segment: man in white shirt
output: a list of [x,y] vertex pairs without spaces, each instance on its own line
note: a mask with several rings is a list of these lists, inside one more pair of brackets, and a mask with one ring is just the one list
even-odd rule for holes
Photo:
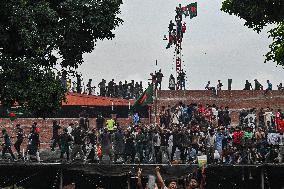
[[154,149],[156,164],[157,163],[159,162],[159,158],[161,158],[160,155],[160,154],[161,138],[158,132],[156,131],[153,137],[153,141]]
[[267,110],[264,114],[264,119],[265,127],[268,128],[268,122],[271,123],[272,123],[272,120],[273,114],[270,108],[267,108]]

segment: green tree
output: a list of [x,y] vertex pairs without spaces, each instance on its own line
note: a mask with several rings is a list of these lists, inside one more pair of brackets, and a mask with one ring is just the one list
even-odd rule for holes
[[270,50],[266,55],[266,61],[272,61],[279,65],[284,66],[284,0],[225,0],[223,2],[221,10],[231,15],[235,15],[245,20],[245,26],[251,28],[259,33],[264,27],[270,24],[275,24],[276,27],[269,31],[269,37],[273,38],[273,43],[269,46]]
[[120,11],[121,0],[20,0],[3,0],[0,4],[0,10],[1,14],[0,21],[0,102],[7,107],[11,106],[16,102],[31,112],[39,116],[44,116],[51,112],[58,110],[65,96],[66,90],[55,77],[54,68],[58,66],[67,71],[73,70],[83,63],[82,55],[93,51],[97,40],[111,39],[115,36],[113,32],[115,28],[121,24],[122,20],[117,17]]

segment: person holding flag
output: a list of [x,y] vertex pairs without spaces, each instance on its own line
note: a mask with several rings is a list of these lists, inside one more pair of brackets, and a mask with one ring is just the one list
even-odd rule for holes
[[[153,98],[154,84],[149,84],[148,87],[143,93],[135,102],[131,108],[130,110],[130,114],[133,115],[134,112],[138,114],[139,111],[143,109],[143,107],[148,106],[153,103]],[[150,112],[150,108],[149,106],[148,112]],[[149,123],[150,121],[150,114],[149,116]]]
[[149,85],[148,87],[138,99],[136,100],[131,109],[133,111],[131,112],[136,111],[137,111],[141,109],[141,108],[153,103],[153,84]]

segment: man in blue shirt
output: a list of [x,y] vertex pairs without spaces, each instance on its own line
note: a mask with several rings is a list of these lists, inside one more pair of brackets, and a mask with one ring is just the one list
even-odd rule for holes
[[133,122],[134,126],[138,126],[139,122],[140,122],[140,118],[137,112],[135,114],[134,112],[133,118]]
[[221,156],[222,153],[223,147],[223,144],[224,134],[223,134],[221,129],[219,128],[218,128],[216,136],[216,148],[215,148]]

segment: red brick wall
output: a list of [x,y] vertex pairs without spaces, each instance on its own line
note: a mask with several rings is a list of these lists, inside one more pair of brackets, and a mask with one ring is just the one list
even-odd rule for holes
[[[46,120],[39,118],[19,118],[12,122],[11,123],[10,119],[0,119],[0,124],[1,128],[6,128],[10,136],[13,143],[15,142],[16,132],[15,128],[16,124],[21,124],[24,130],[26,135],[28,135],[30,131],[32,123],[37,121],[38,127],[39,127],[41,131],[40,136],[41,144],[41,148],[45,148],[43,149],[49,148],[50,143],[52,136],[52,123],[54,119],[45,119]],[[58,122],[62,127],[68,127],[70,123],[75,123],[76,121],[79,122],[79,118],[67,118],[63,119],[56,119]],[[118,123],[124,128],[130,125],[131,123],[131,118],[117,118]],[[96,118],[91,118],[89,119],[90,123],[90,127],[92,128],[96,126]],[[142,119],[143,124],[144,123],[148,123],[148,119]],[[23,146],[25,147],[27,143],[27,139],[25,139]],[[2,135],[1,133],[0,136]]]
[[[264,96],[264,91],[247,91],[239,90],[225,91],[221,91],[217,97],[213,95],[211,91],[195,90],[193,91],[158,91],[157,108],[157,112],[159,112],[161,106],[166,106],[170,105],[173,106],[180,101],[184,102],[186,104],[194,103],[211,104],[215,104],[218,106],[229,106],[232,111],[232,120],[234,124],[238,123],[238,118],[239,110],[243,108],[249,109],[251,108],[272,107],[275,111],[279,108],[284,109],[284,91],[272,91],[265,95]],[[48,148],[52,134],[52,119],[40,119],[33,118],[29,119],[16,119],[12,124],[9,119],[0,119],[0,125],[6,128],[12,137],[15,136],[15,131],[14,129],[16,124],[20,123],[24,128],[27,135],[31,126],[33,122],[37,122],[41,129],[41,133],[40,135],[42,144],[42,148]],[[78,117],[73,119],[57,119],[61,126],[66,127],[72,122],[79,121]],[[128,126],[131,122],[131,118],[118,118],[118,122],[119,122],[121,126]],[[95,118],[90,119],[90,126],[95,128]],[[144,123],[148,123],[148,119],[143,119],[142,122]],[[25,140],[26,145],[27,140]],[[14,138],[11,139],[14,141]]]
[[268,107],[273,108],[275,112],[279,108],[284,109],[284,91],[269,91],[267,95],[264,95],[264,91],[253,91],[235,90],[227,91],[229,90],[222,91],[216,96],[212,94],[212,91],[204,90],[177,91],[167,91],[161,90],[163,91],[158,91],[157,96],[157,109],[159,113],[161,106],[166,106],[170,105],[172,106],[176,105],[180,101],[186,104],[195,103],[199,104],[200,103],[204,105],[207,104],[215,104],[218,106],[228,106],[232,111],[232,120],[234,124],[238,123],[238,117],[239,111],[243,108],[248,109],[255,108],[260,109],[261,107],[265,108]]

